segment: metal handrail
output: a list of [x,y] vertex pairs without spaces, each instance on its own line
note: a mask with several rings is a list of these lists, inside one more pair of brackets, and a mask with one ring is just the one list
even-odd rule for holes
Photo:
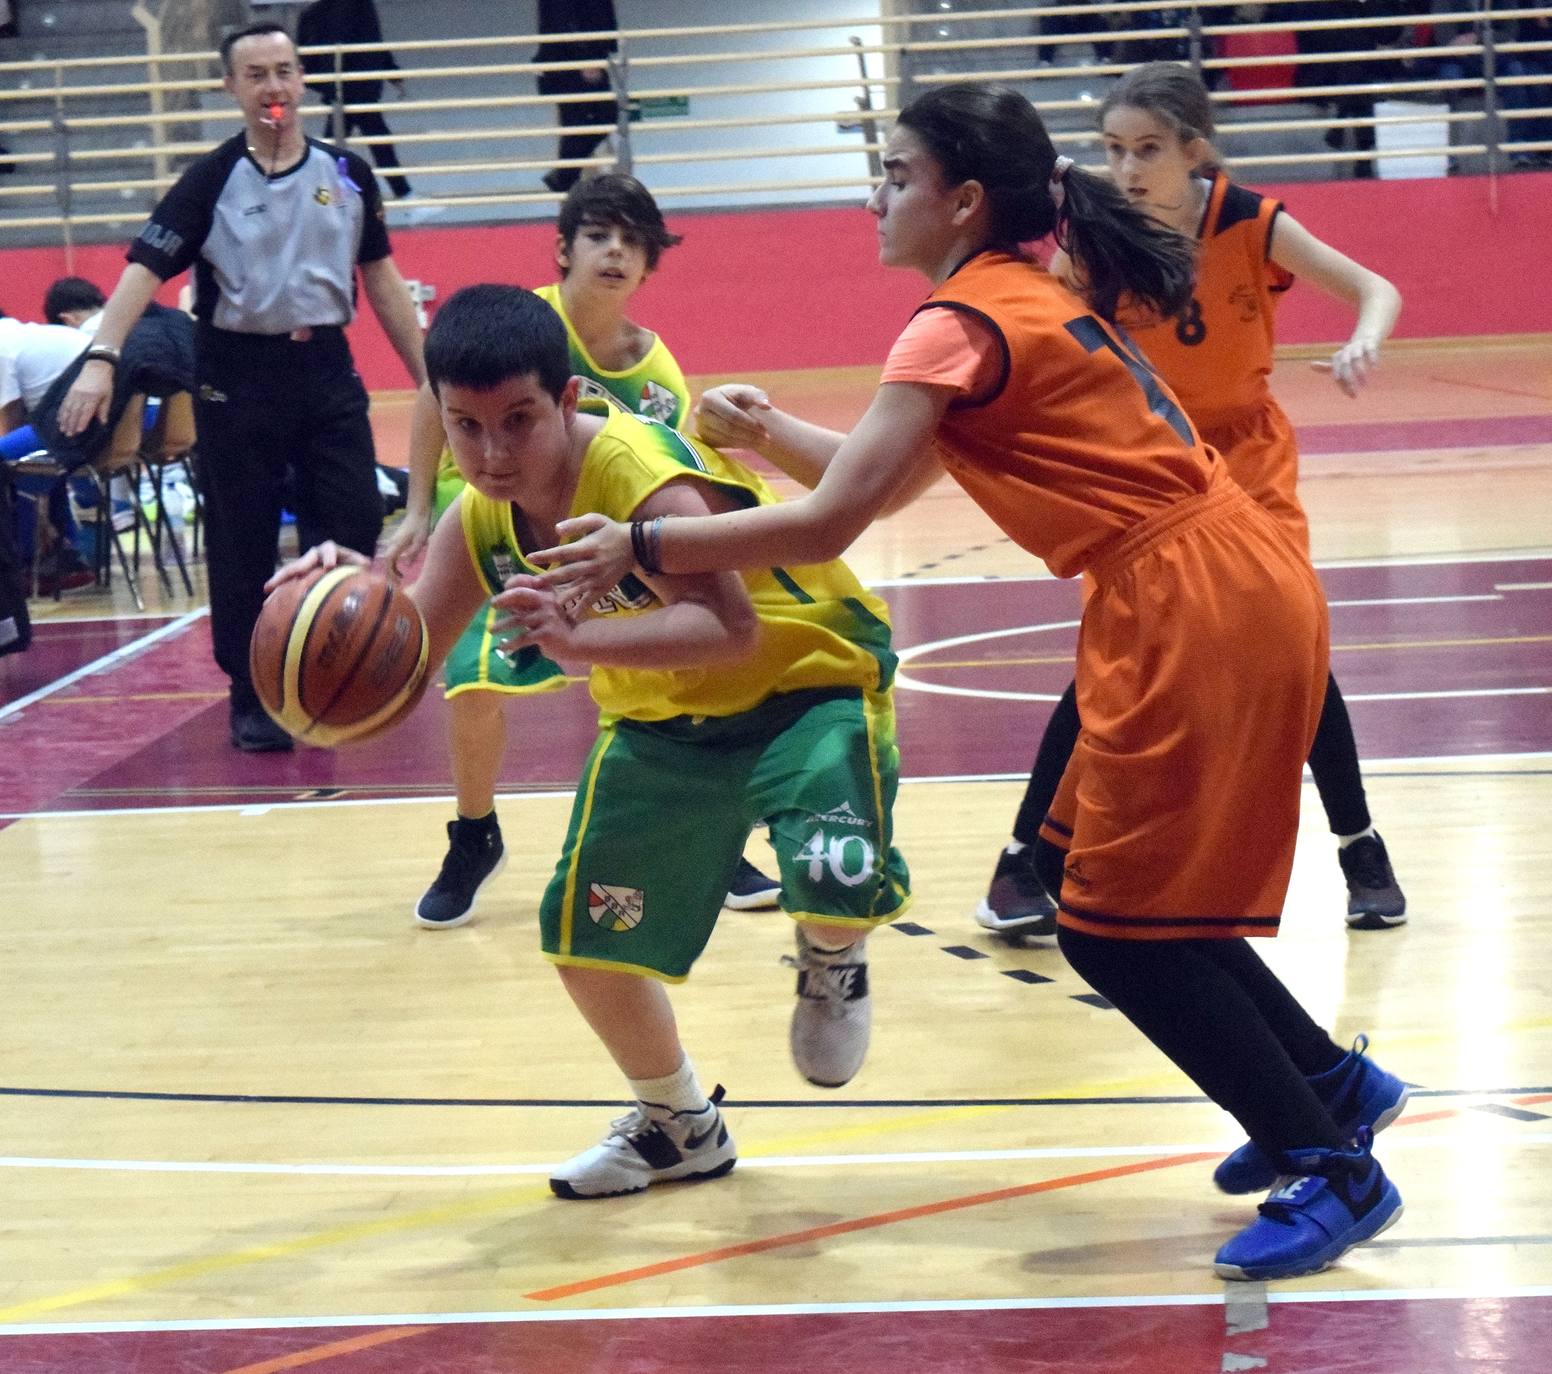
[[[865,127],[871,132],[917,89],[965,78],[962,72],[926,70],[933,58],[1004,53],[1015,59],[996,71],[977,66],[976,78],[1024,83],[1043,111],[1059,118],[1052,137],[1065,147],[1092,145],[1093,132],[1060,127],[1061,117],[1093,112],[1093,97],[1041,99],[1059,81],[1091,83],[1125,71],[1130,64],[1090,61],[1038,62],[1040,53],[1087,44],[1171,41],[1189,43],[1198,71],[1224,73],[1298,65],[1307,74],[1329,66],[1336,81],[1212,92],[1219,107],[1258,103],[1271,107],[1271,117],[1223,123],[1220,134],[1241,139],[1319,129],[1389,128],[1417,123],[1480,126],[1484,137],[1446,149],[1408,149],[1394,156],[1471,156],[1543,149],[1547,142],[1513,137],[1548,108],[1504,108],[1496,92],[1552,84],[1552,76],[1499,74],[1504,57],[1552,53],[1552,41],[1498,41],[1478,11],[1458,1],[1446,14],[1279,20],[1278,11],[1301,0],[1264,0],[1268,13],[1255,23],[1224,23],[1237,0],[1202,0],[1179,8],[1188,21],[1168,28],[1103,28],[1101,18],[1156,13],[1158,6],[1139,0],[1067,4],[839,17],[801,23],[765,20],[708,27],[681,25],[561,35],[526,34],[309,47],[305,53],[333,56],[336,71],[307,78],[314,91],[373,80],[496,82],[598,66],[593,60],[461,62],[458,53],[535,51],[550,43],[598,36],[618,43],[617,93],[487,93],[346,104],[340,99],[307,109],[325,118],[387,112],[416,119],[421,127],[352,139],[356,146],[521,143],[477,158],[436,156],[401,168],[406,176],[499,178],[555,164],[530,143],[562,132],[552,123],[458,129],[445,115],[512,112],[616,98],[618,118],[566,130],[616,133],[627,140],[630,102],[744,97],[763,100],[865,91]],[[54,172],[52,180],[0,186],[0,208],[53,195],[59,204],[55,216],[0,214],[0,231],[81,226],[125,223],[145,213],[143,194],[169,186],[175,162],[211,146],[179,130],[238,127],[233,109],[162,108],[166,96],[199,101],[222,85],[204,74],[217,60],[215,53],[162,53],[0,63],[0,77],[28,75],[37,85],[8,81],[0,99],[0,135],[48,138],[52,152],[21,148],[7,156],[23,176]],[[696,114],[637,128],[634,137],[674,135],[667,145],[628,148],[631,164],[656,167],[878,154],[878,141],[761,140],[760,131],[861,125],[857,109],[821,99],[822,109]],[[1386,30],[1420,24],[1456,26],[1476,36],[1470,43],[1348,51],[1219,55],[1201,53],[1202,40],[1231,35]],[[868,189],[873,179],[861,171],[849,178],[743,179],[682,186],[653,186],[659,196],[729,197]],[[1481,94],[1485,109],[1335,118],[1275,107],[1346,97],[1451,99]],[[1389,151],[1256,152],[1235,150],[1236,163],[1269,168],[1386,160]],[[425,204],[530,209],[555,201],[553,192],[516,189],[424,197]],[[348,52],[381,53],[391,46],[394,53],[448,54],[441,65],[345,72],[339,65]],[[1082,17],[1081,32],[974,35],[962,26],[981,21],[1039,20]],[[1409,76],[1408,64],[1444,57],[1480,63],[1487,75],[1443,81]],[[861,64],[843,76],[774,80],[771,64],[793,62]],[[149,147],[81,147],[81,143],[130,123],[147,132]],[[80,213],[72,204],[80,193],[137,197],[120,208]],[[755,42],[720,52],[700,40],[783,35],[794,41],[761,50]],[[1549,4],[1491,10],[1491,24],[1552,16]],[[185,72],[173,79],[103,80],[108,71]],[[1380,81],[1353,80],[1343,69],[1359,62],[1389,75]],[[723,71],[758,66],[760,80],[722,79]],[[133,102],[137,111],[101,113],[103,101]],[[643,45],[681,42],[689,51],[647,51]],[[607,167],[608,156],[591,156],[565,165]],[[849,29],[864,31],[841,46],[829,35]],[[150,162],[152,175],[136,175],[136,163]],[[24,112],[44,104],[48,115]]]

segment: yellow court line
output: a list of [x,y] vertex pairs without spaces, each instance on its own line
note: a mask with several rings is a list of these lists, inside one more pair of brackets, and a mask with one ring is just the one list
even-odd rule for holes
[[[427,1228],[532,1202],[549,1200],[549,1187],[530,1186],[504,1191],[488,1198],[415,1211],[404,1216],[342,1226],[289,1241],[280,1241],[192,1260],[0,1309],[0,1324],[26,1321],[52,1312],[147,1291],[218,1272],[281,1259],[355,1241]],[[811,1132],[793,1133],[753,1150],[741,1151],[748,1158],[787,1154],[799,1149],[881,1136],[949,1121],[1016,1111],[1019,1107],[1001,1104],[977,1105],[969,1104]],[[1154,1075],[1149,1077],[1057,1091],[1046,1096],[1078,1098],[1121,1095],[1164,1083],[1177,1087],[1184,1082],[1179,1075]]]
[[337,1227],[292,1240],[273,1242],[191,1260],[0,1309],[0,1324],[21,1322],[63,1309],[139,1293],[218,1272],[290,1257],[333,1246],[437,1225],[499,1211],[550,1197],[548,1187],[529,1185],[519,1189],[508,1189],[484,1198],[415,1211],[401,1216]]

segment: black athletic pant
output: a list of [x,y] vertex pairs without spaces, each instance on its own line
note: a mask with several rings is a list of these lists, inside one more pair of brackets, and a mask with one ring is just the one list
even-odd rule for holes
[[[1340,836],[1361,833],[1371,825],[1353,731],[1345,703],[1334,676],[1330,676],[1316,734],[1308,760],[1332,833]],[[1013,828],[1013,839],[1032,846],[1056,794],[1062,776],[1076,744],[1080,723],[1074,684],[1068,686],[1047,724]]]
[[286,336],[241,335],[202,324],[197,335],[195,413],[198,438],[197,462],[207,530],[207,565],[215,659],[230,679],[233,709],[257,708],[248,670],[248,644],[277,558],[282,500],[288,469],[293,473],[299,545],[303,550],[327,538],[371,556],[383,520],[366,392],[354,368],[342,328],[316,328],[309,342],[294,342]]
[[[376,166],[384,172],[384,177],[395,197],[403,197],[411,192],[410,182],[396,170],[401,166],[393,144],[384,142],[366,145]],[[345,114],[345,138],[356,132],[368,137],[391,136],[391,131],[381,111],[361,111],[346,109]]]
[[[557,104],[557,112],[564,131],[580,126],[613,125],[617,116],[617,108],[611,94],[609,98],[598,101]],[[589,158],[598,146],[608,137],[608,133],[583,133],[563,132],[559,140],[557,156],[561,159]],[[564,194],[581,178],[583,168],[562,166],[553,170],[544,180],[551,189]]]
[[1096,937],[1062,927],[1058,936],[1061,949],[1076,972],[1096,991],[1106,998],[1211,1099],[1232,1114],[1253,1141],[1270,1154],[1310,1148],[1344,1149],[1341,1133],[1306,1078],[1334,1068],[1344,1055],[1243,939],[1129,940]]

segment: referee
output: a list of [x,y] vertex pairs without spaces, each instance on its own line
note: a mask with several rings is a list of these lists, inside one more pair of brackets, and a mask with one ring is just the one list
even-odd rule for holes
[[366,392],[355,370],[343,328],[354,318],[357,268],[368,301],[417,387],[424,382],[420,331],[408,290],[391,258],[378,185],[365,160],[302,133],[303,70],[294,43],[280,25],[262,22],[231,35],[220,45],[225,87],[242,109],[244,130],[191,165],[165,196],[128,250],[129,263],[111,297],[80,376],[60,407],[59,428],[69,435],[106,416],[122,343],[163,282],[193,267],[195,288],[198,466],[205,501],[212,636],[216,661],[229,678],[232,745],[249,753],[291,749],[293,741],[262,711],[248,673],[248,644],[276,558],[288,467],[302,548],[330,539],[372,556],[383,520]]

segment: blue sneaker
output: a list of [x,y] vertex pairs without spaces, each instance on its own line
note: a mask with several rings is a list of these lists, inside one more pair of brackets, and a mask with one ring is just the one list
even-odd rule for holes
[[1258,1218],[1219,1250],[1213,1267],[1220,1278],[1242,1280],[1282,1279],[1315,1273],[1325,1269],[1349,1249],[1380,1234],[1398,1220],[1404,1208],[1400,1194],[1371,1153],[1372,1133],[1364,1127],[1351,1151],[1313,1149],[1290,1152],[1283,1161],[1287,1175],[1260,1206]]
[[[1351,1138],[1362,1126],[1377,1134],[1400,1116],[1411,1092],[1407,1083],[1384,1071],[1367,1058],[1368,1038],[1360,1033],[1351,1052],[1331,1070],[1308,1079],[1343,1136]],[[1275,1183],[1280,1171],[1271,1157],[1249,1140],[1219,1163],[1212,1178],[1222,1192],[1235,1195],[1265,1191]]]

